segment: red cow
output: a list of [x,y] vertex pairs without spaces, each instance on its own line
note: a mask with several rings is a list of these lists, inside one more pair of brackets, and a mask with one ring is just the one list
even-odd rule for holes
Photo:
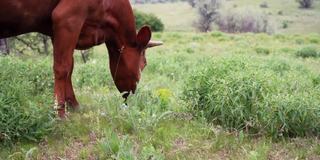
[[105,43],[109,53],[110,68],[113,79],[118,89],[121,93],[125,92],[124,99],[132,92],[135,92],[137,84],[140,78],[140,73],[146,65],[145,52],[146,48],[161,45],[161,43],[154,42],[150,42],[151,36],[151,32],[149,27],[142,27],[137,35],[133,12],[129,0],[0,0],[0,39],[30,32],[38,32],[50,36],[52,39],[54,51],[54,65],[53,63],[55,87],[54,88],[55,97],[59,107],[58,112],[59,117],[65,118],[65,103],[69,104],[73,109],[77,109],[79,105],[75,97],[72,85],[71,77],[74,63],[73,56],[74,49],[86,49],[99,44]]

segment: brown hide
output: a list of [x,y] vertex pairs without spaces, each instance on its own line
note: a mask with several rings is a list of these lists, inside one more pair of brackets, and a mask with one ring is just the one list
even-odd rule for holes
[[[128,93],[134,92],[139,81],[140,77],[140,73],[146,65],[145,52],[146,47],[155,46],[150,44],[151,32],[149,27],[144,27],[136,34],[135,22],[132,9],[128,0],[0,0],[0,39],[30,32],[39,32],[51,36],[54,50],[54,64],[53,64],[55,83],[54,91],[58,106],[59,116],[63,118],[65,115],[65,102],[74,108],[78,108],[78,103],[75,97],[72,85],[71,78],[74,63],[73,56],[74,49],[86,49],[99,44],[105,43],[109,51],[110,69],[113,79],[119,91]],[[125,94],[125,98],[130,94]]]

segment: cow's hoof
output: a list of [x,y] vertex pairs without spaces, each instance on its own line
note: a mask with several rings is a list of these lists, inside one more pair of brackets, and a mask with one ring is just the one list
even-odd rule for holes
[[67,105],[70,110],[74,112],[75,112],[80,110],[80,106],[78,102],[75,102],[67,101]]
[[76,112],[80,110],[80,105],[78,104],[76,105],[68,104],[68,108],[71,110],[69,111]]
[[70,109],[72,112],[78,112],[80,110],[80,106],[78,105],[76,106],[71,106]]
[[61,120],[65,120],[67,118],[65,108],[59,108],[61,109],[57,109],[57,114],[59,119]]

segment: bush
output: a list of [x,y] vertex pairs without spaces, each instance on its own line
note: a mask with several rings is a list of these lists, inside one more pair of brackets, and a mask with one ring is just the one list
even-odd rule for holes
[[268,3],[267,2],[263,2],[260,4],[260,8],[269,8]]
[[269,55],[270,53],[270,49],[268,48],[259,47],[255,48],[256,53],[264,55]]
[[264,32],[265,33],[272,33],[272,27],[271,27],[269,19],[267,15],[258,11],[250,10],[252,9],[235,9],[231,11],[223,12],[219,17],[216,22],[216,23],[221,31],[231,33],[249,32],[258,33]]
[[289,21],[283,21],[282,24],[282,28],[285,29],[289,27]]
[[299,3],[300,7],[301,8],[311,8],[313,6],[314,0],[295,0]]
[[187,0],[187,1],[191,6],[192,7],[194,8],[196,5],[196,0]]
[[194,24],[197,29],[202,32],[208,32],[212,30],[212,23],[216,21],[218,16],[218,11],[221,6],[222,2],[222,0],[198,0],[200,1],[195,1],[195,5],[199,16],[199,18]]
[[42,138],[53,130],[54,122],[53,113],[49,106],[53,101],[52,91],[53,87],[52,70],[50,66],[46,63],[41,62],[39,63],[35,63],[30,61],[26,62],[18,59],[9,57],[7,58],[0,58],[0,64],[1,68],[0,73],[0,143],[9,144],[19,140],[29,140],[36,141]]
[[210,122],[220,125],[231,130],[244,130],[254,134],[264,134],[272,136],[276,138],[281,136],[292,137],[297,136],[320,135],[320,86],[316,83],[319,75],[315,75],[302,66],[288,60],[270,59],[262,58],[235,57],[219,60],[215,60],[204,65],[203,69],[198,70],[187,81],[183,92],[184,98],[190,105],[191,112],[197,116],[204,116]]
[[199,0],[195,2],[195,3],[199,17],[199,19],[195,22],[195,26],[199,31],[203,32],[207,32],[212,30],[212,23],[215,22],[218,16],[218,10],[221,6],[222,2],[222,0]]
[[297,57],[308,58],[313,57],[311,58],[315,58],[320,57],[320,54],[315,47],[309,46],[310,47],[305,47],[297,51],[296,54]]
[[149,14],[145,13],[135,10],[134,11],[136,22],[137,29],[140,28],[145,25],[149,25],[151,28],[151,30],[157,32],[164,31],[164,25],[160,19],[153,14]]

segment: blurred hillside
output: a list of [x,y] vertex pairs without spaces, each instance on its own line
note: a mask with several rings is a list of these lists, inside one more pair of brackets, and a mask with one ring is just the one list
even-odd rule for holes
[[[236,10],[245,11],[250,10],[266,14],[272,26],[274,33],[288,33],[293,34],[316,33],[320,33],[320,1],[315,0],[313,8],[309,9],[303,9],[299,8],[299,4],[293,0],[270,0],[266,1],[260,0],[229,0],[223,2],[223,6],[220,10],[221,13],[229,13]],[[197,18],[197,13],[196,9],[192,8],[187,2],[171,2],[166,3],[158,3],[136,4],[135,3],[134,8],[144,12],[156,14],[165,24],[166,31],[195,31],[194,23]],[[214,30],[217,30],[217,27],[214,27]]]

